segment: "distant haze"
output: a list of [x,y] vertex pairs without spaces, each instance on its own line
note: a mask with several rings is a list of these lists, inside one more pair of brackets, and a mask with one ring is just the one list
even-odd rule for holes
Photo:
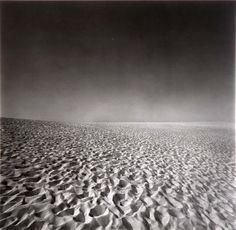
[[234,16],[235,6],[234,2],[164,2],[64,2],[1,2],[1,8],[2,30],[1,34],[2,44],[2,116],[9,117],[49,120],[74,121],[215,121],[234,121],[234,44],[235,40],[234,25]]

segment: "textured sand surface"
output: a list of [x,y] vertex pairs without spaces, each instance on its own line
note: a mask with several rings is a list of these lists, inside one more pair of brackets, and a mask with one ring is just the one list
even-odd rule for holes
[[236,208],[235,198],[234,129],[226,127],[199,125],[170,125],[150,124],[146,125],[130,124],[93,124],[69,125],[53,122],[32,121],[11,119],[1,119],[1,126],[2,141],[1,146],[1,211],[0,228],[4,230],[13,229],[21,230],[36,229],[126,229],[130,230],[147,229],[235,229]]

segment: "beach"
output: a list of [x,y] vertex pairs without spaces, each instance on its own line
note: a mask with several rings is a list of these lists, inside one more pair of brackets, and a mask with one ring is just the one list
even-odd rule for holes
[[58,230],[87,229],[126,229],[130,230],[155,229],[198,229],[235,229],[236,212],[235,191],[236,187],[235,178],[235,158],[234,127],[218,125],[177,124],[151,123],[88,123],[70,124],[53,122],[1,118],[1,211],[0,228],[4,230],[54,229]]

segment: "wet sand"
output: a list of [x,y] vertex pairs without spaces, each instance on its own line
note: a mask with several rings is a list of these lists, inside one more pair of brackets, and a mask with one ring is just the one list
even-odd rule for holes
[[90,123],[75,125],[51,122],[9,119],[1,119],[1,207],[0,228],[4,230],[53,229],[59,230],[70,229],[154,229],[188,229],[235,229],[236,211],[235,193],[236,185],[234,180],[235,176],[234,131],[232,127],[189,124],[168,124]]

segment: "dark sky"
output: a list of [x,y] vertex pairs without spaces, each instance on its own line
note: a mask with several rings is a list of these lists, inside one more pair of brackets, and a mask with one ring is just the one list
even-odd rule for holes
[[234,121],[234,16],[235,6],[233,2],[212,2],[208,3],[192,2],[119,2],[19,2],[4,2],[1,7],[2,27],[1,37],[2,47],[2,116],[35,119],[73,121]]

